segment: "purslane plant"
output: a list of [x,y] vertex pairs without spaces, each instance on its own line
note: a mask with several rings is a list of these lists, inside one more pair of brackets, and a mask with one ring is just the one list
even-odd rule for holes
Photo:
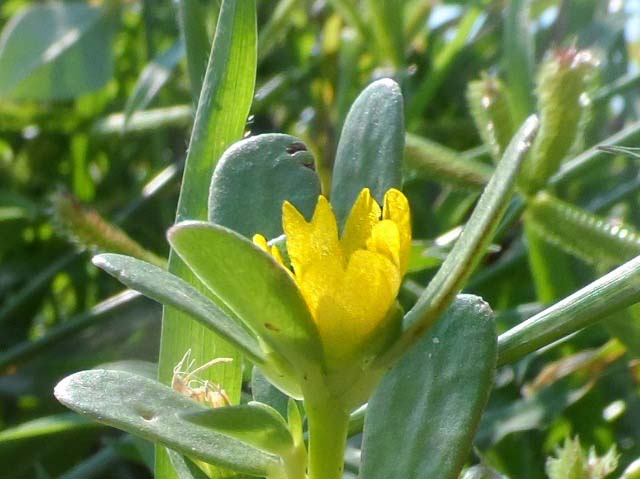
[[[267,394],[253,383],[252,400],[239,403],[224,390],[237,385],[197,377],[209,365],[239,364],[215,357],[201,366],[176,359],[172,387],[135,372],[103,368],[77,373],[61,381],[55,391],[59,400],[76,411],[159,444],[171,461],[170,473],[163,467],[158,478],[245,475],[275,479],[341,479],[347,434],[362,429],[362,413],[351,414],[367,402],[360,474],[366,479],[435,477],[455,479],[462,469],[490,391],[496,364],[514,360],[588,324],[583,321],[568,321],[577,310],[590,320],[640,299],[640,262],[632,262],[519,326],[497,339],[491,309],[478,297],[458,294],[485,252],[513,194],[520,167],[539,127],[536,117],[529,118],[506,146],[493,174],[449,255],[406,315],[396,300],[412,248],[409,203],[400,190],[404,141],[403,102],[398,85],[387,79],[372,83],[356,99],[345,121],[337,151],[329,200],[321,195],[311,153],[301,141],[287,135],[260,135],[240,141],[226,150],[213,173],[208,205],[191,205],[199,212],[207,210],[208,221],[193,220],[181,210],[178,223],[167,232],[176,262],[181,261],[180,276],[138,259],[113,253],[96,256],[94,263],[126,284],[217,333],[216,338],[244,356],[252,366],[254,379],[263,376],[271,383]],[[216,106],[204,94],[195,123]],[[414,440],[397,449],[407,436]],[[294,400],[303,400],[304,412]]]
[[[396,299],[408,262],[412,239],[408,199],[392,185],[368,184],[370,156],[352,153],[363,143],[368,149],[386,131],[404,136],[402,129],[386,127],[382,118],[363,126],[365,134],[355,140],[344,135],[342,141],[354,141],[338,164],[364,173],[340,179],[356,196],[342,195],[345,201],[353,201],[342,224],[325,196],[315,196],[316,205],[309,219],[285,198],[281,203],[283,236],[270,242],[257,230],[252,240],[224,226],[204,221],[182,221],[170,229],[167,236],[174,251],[212,295],[212,301],[183,280],[139,259],[113,254],[97,255],[94,263],[145,295],[185,312],[220,335],[255,365],[275,386],[291,398],[304,400],[308,439],[306,448],[295,403],[290,402],[286,420],[270,405],[259,402],[210,409],[184,405],[184,391],[191,400],[208,396],[208,389],[225,388],[187,375],[174,397],[161,384],[121,371],[87,371],[68,377],[57,386],[56,396],[71,408],[160,443],[191,458],[246,474],[274,478],[340,479],[351,413],[370,399],[384,375],[411,349],[446,311],[487,246],[513,189],[517,171],[536,129],[536,118],[530,119],[512,141],[452,253],[416,305],[405,316]],[[425,346],[416,346],[416,354],[435,355],[442,340],[442,354],[468,354],[479,358],[463,369],[452,357],[453,371],[442,380],[460,382],[465,374],[473,374],[459,400],[448,401],[456,407],[456,434],[448,433],[437,447],[448,445],[456,460],[436,461],[436,473],[448,478],[460,471],[489,390],[496,353],[495,333],[486,304],[477,298],[456,300],[442,331]],[[262,153],[255,145],[264,145],[263,152],[275,151],[274,162],[282,161],[279,151],[286,151],[285,159],[308,154],[299,141],[287,136],[266,135],[244,140],[227,151],[214,175],[213,197],[231,164]],[[344,126],[347,133],[360,123],[364,111],[402,108],[397,85],[387,79],[370,85],[355,103]],[[460,321],[466,315],[477,316],[466,332],[486,339],[449,350],[458,328],[449,328],[448,321]],[[378,148],[392,159],[404,142],[386,140]],[[384,446],[367,437],[370,462],[376,459],[375,449]],[[194,437],[209,437],[209,443],[189,447]],[[307,168],[305,159],[286,168]],[[127,389],[146,391],[145,401],[137,392],[127,393]],[[112,410],[114,400],[122,401],[123,407]]]

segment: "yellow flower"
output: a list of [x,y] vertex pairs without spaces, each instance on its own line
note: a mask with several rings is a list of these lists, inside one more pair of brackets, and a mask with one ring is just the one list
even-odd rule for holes
[[[383,209],[378,205],[368,189],[364,189],[358,197],[344,226],[343,233],[339,237],[337,222],[331,206],[325,197],[320,195],[312,220],[308,223],[292,204],[286,202],[283,207],[283,227],[287,240],[287,250],[293,271],[290,271],[317,325],[328,361],[332,363],[349,360],[353,354],[367,344],[384,325],[395,303],[402,278],[406,271],[411,244],[410,212],[407,198],[394,188],[385,193]],[[276,246],[269,247],[264,236],[255,235],[254,242],[273,255],[280,264],[286,267]]]

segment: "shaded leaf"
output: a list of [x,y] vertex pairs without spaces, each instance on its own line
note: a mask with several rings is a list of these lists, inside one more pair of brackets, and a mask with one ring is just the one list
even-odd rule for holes
[[206,407],[181,395],[170,388],[153,380],[122,371],[92,370],[77,373],[64,379],[56,386],[54,394],[58,400],[68,407],[101,422],[163,445],[194,458],[249,474],[263,476],[278,467],[276,458],[236,440],[205,428],[190,424],[181,418],[181,414],[207,411]]
[[353,104],[345,120],[337,150],[333,174],[331,192],[331,202],[340,224],[344,221],[361,190],[368,187],[378,202],[382,204],[384,195],[388,189],[401,187],[401,172],[404,149],[404,111],[402,94],[398,85],[391,79],[382,79],[371,84],[361,93]]
[[232,319],[222,309],[184,280],[160,268],[140,260],[127,256],[112,254],[103,254],[93,257],[94,264],[115,277],[124,284],[163,304],[172,306],[188,314],[206,327],[217,333],[257,362],[262,362],[264,355],[257,341],[251,335]]
[[321,346],[315,324],[297,287],[286,270],[276,263],[274,259],[248,240],[234,232],[223,227],[208,223],[192,221],[180,223],[169,230],[168,237],[173,248],[207,287],[241,319],[277,351],[290,360],[294,367],[303,369],[312,365],[316,367],[321,357]]
[[314,170],[314,158],[302,141],[292,136],[280,134],[265,134],[243,140],[235,144],[225,152],[214,171],[209,198],[209,221],[222,225],[249,237],[259,233],[270,239],[274,238],[282,234],[282,206],[285,201],[289,201],[308,218],[312,215],[317,199],[320,194],[320,185],[318,177]]
[[[384,378],[369,402],[364,428],[363,457],[360,475],[368,479],[386,479],[392,477],[401,477],[407,479],[437,478],[442,479],[456,479],[464,464],[472,444],[473,436],[491,389],[496,358],[496,336],[491,309],[480,298],[468,295],[459,297],[432,330],[413,347]],[[393,458],[388,454],[393,450]]]
[[251,402],[244,405],[210,409],[206,411],[183,414],[183,418],[190,422],[237,439],[257,448],[273,454],[284,455],[291,451],[293,447],[293,440],[287,424],[279,413],[268,405],[257,402]]

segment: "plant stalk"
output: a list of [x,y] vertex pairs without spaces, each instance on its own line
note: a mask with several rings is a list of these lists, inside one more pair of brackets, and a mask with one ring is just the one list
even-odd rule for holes
[[309,430],[309,440],[308,449],[309,453],[308,468],[308,479],[341,479],[343,475],[346,444],[349,419],[349,414],[338,404],[329,400],[323,401],[316,398],[312,401],[305,401],[305,405]]

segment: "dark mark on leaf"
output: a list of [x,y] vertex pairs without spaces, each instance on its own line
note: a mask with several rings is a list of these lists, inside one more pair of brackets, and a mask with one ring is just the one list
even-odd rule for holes
[[290,146],[286,148],[286,152],[291,155],[292,155],[297,152],[304,151],[308,151],[306,146],[304,143],[300,142],[295,142],[290,145]]

